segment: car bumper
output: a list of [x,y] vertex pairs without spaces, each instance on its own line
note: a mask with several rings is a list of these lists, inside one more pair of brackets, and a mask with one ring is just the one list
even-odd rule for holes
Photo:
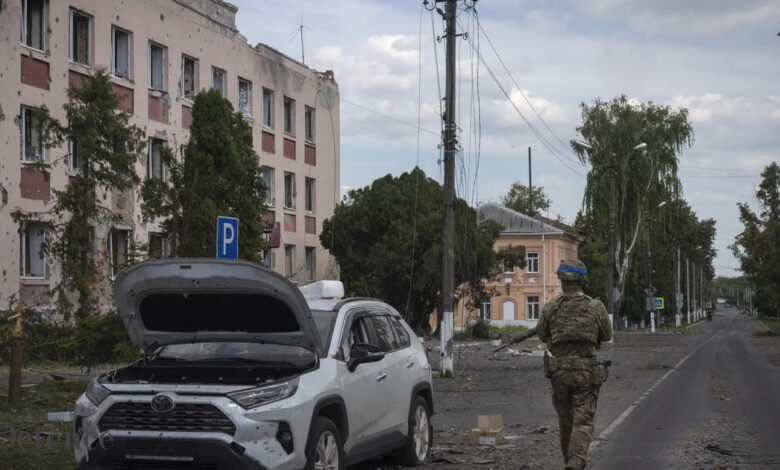
[[[312,407],[301,393],[301,400],[289,399],[246,411],[224,396],[176,396],[179,403],[204,403],[212,405],[224,413],[235,425],[235,433],[132,429],[100,429],[100,420],[114,404],[151,402],[152,395],[126,395],[118,394],[109,396],[100,406],[95,406],[83,395],[76,403],[76,438],[75,455],[79,469],[133,470],[140,469],[178,469],[221,470],[234,469],[293,470],[305,467],[305,448],[311,419]],[[277,438],[281,423],[286,423],[293,437],[293,450],[287,453]]]

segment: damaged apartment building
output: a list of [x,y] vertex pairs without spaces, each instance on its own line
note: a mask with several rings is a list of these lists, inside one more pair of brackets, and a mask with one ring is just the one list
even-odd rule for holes
[[[339,198],[339,93],[332,72],[320,73],[262,43],[252,47],[236,28],[236,6],[217,0],[0,0],[0,117],[0,310],[7,309],[12,298],[29,307],[51,305],[50,290],[57,283],[57,265],[40,250],[46,236],[47,219],[19,224],[11,216],[16,211],[29,214],[45,213],[53,201],[53,192],[67,184],[69,175],[78,170],[78,147],[46,148],[36,130],[34,109],[45,106],[55,118],[64,121],[67,90],[100,68],[109,71],[121,110],[131,115],[131,122],[146,132],[148,156],[135,164],[140,178],[165,178],[159,150],[164,144],[177,152],[189,137],[193,99],[200,90],[217,89],[251,125],[254,147],[262,163],[267,192],[268,249],[264,261],[276,271],[299,282],[335,277],[335,262],[318,241],[323,221],[332,215]],[[143,224],[137,190],[109,191],[99,199],[121,219],[110,227],[95,227],[96,261],[103,267],[101,289],[108,293],[116,266],[122,265],[134,243],[146,245],[167,257],[171,240],[156,224]],[[39,168],[47,164],[48,178]]]

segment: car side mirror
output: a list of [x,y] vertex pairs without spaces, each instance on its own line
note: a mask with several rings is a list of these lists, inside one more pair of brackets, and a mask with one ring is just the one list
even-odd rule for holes
[[357,343],[352,346],[350,353],[350,357],[347,363],[347,367],[350,372],[354,372],[358,365],[365,363],[377,362],[383,359],[385,355],[378,346],[367,343]]

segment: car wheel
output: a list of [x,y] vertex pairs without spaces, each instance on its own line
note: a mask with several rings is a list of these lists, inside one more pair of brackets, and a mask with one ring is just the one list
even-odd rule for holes
[[311,438],[308,443],[306,451],[307,461],[306,470],[344,470],[345,464],[343,446],[340,434],[337,427],[330,419],[323,417],[318,417],[315,422],[314,431]]
[[400,464],[407,466],[415,466],[425,464],[429,458],[431,449],[433,433],[433,428],[430,419],[430,413],[428,403],[423,397],[418,395],[414,399],[410,408],[408,441],[404,447],[398,451],[397,456]]

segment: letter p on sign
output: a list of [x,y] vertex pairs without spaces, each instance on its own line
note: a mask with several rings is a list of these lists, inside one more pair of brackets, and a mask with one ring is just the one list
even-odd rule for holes
[[237,218],[218,216],[217,223],[217,258],[238,259],[238,247],[239,221]]

